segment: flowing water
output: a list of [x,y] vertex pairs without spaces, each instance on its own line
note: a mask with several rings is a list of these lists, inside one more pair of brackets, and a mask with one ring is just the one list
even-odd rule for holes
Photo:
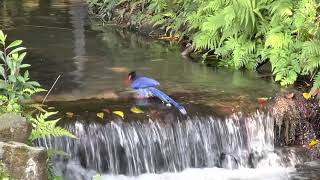
[[[57,77],[61,76],[49,99],[53,101],[64,101],[56,104],[64,120],[61,124],[76,135],[79,139],[56,138],[40,140],[35,143],[43,147],[61,149],[70,155],[58,156],[54,159],[55,172],[66,179],[75,180],[88,180],[100,173],[102,179],[128,180],[135,179],[255,179],[298,179],[318,177],[309,167],[303,169],[303,175],[295,168],[296,164],[311,160],[309,155],[299,148],[288,148],[274,147],[273,116],[258,111],[250,115],[240,114],[224,117],[213,112],[227,109],[228,112],[238,107],[256,106],[256,98],[273,96],[280,88],[268,77],[264,77],[254,72],[245,72],[211,68],[181,58],[178,45],[149,39],[107,23],[103,28],[100,22],[88,16],[87,7],[79,0],[1,0],[0,5],[0,28],[8,34],[10,39],[22,39],[28,50],[27,62],[31,64],[31,77],[40,82],[45,88],[49,89]],[[137,103],[130,100],[124,100],[130,91],[123,81],[130,70],[135,70],[159,80],[163,89],[188,107],[189,116],[181,117],[164,106],[159,104],[152,108],[146,108],[144,115],[130,114],[130,107]],[[105,121],[98,120],[95,114],[106,107],[125,111],[125,119],[110,118]],[[100,100],[90,103],[76,100],[92,98],[117,99],[114,101]],[[68,110],[77,114],[71,119],[64,116]]]

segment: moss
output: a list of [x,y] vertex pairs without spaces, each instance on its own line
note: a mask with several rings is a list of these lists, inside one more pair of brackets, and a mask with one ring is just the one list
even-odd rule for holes
[[10,178],[8,171],[4,163],[0,160],[0,179],[2,180],[11,179],[13,178]]

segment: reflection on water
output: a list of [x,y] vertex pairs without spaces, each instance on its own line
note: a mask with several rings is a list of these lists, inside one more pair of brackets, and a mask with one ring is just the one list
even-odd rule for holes
[[255,73],[208,68],[200,64],[190,62],[182,58],[178,50],[178,46],[148,39],[107,24],[103,29],[98,22],[88,18],[86,7],[78,0],[36,0],[30,1],[15,0],[1,2],[0,11],[1,15],[0,21],[12,27],[5,31],[13,39],[22,39],[29,50],[27,61],[32,64],[31,75],[43,84],[46,88],[50,87],[59,74],[63,75],[52,93],[57,96],[72,97],[81,97],[92,96],[106,92],[120,93],[128,90],[123,81],[128,71],[134,69],[142,73],[153,77],[161,82],[163,88],[170,93],[179,92],[197,92],[205,95],[205,100],[228,100],[241,96],[251,99],[262,96],[271,96],[277,88],[275,84],[267,80],[262,79]]

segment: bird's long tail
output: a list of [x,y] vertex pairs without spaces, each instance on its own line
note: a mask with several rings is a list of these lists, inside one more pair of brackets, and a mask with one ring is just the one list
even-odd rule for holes
[[178,103],[170,97],[163,92],[156,88],[152,87],[149,87],[151,88],[147,88],[151,91],[152,95],[157,97],[164,102],[171,104],[179,110],[182,114],[186,115],[187,113],[184,107]]

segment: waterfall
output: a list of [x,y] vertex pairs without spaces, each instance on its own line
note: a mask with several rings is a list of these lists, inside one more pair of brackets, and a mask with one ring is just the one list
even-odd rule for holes
[[239,114],[223,119],[216,118],[212,116],[201,117],[197,116],[174,120],[170,122],[166,122],[159,120],[136,121],[126,122],[122,120],[115,120],[105,124],[99,123],[81,123],[78,121],[66,124],[64,127],[70,131],[78,137],[78,139],[62,138],[49,138],[36,141],[37,145],[64,151],[71,155],[70,159],[79,161],[82,167],[95,170],[101,172],[113,174],[136,175],[147,173],[177,172],[189,168],[220,167],[232,169],[246,167],[256,167],[260,156],[265,153],[274,151],[274,121],[272,116],[263,113],[257,112],[250,116],[246,116]]

